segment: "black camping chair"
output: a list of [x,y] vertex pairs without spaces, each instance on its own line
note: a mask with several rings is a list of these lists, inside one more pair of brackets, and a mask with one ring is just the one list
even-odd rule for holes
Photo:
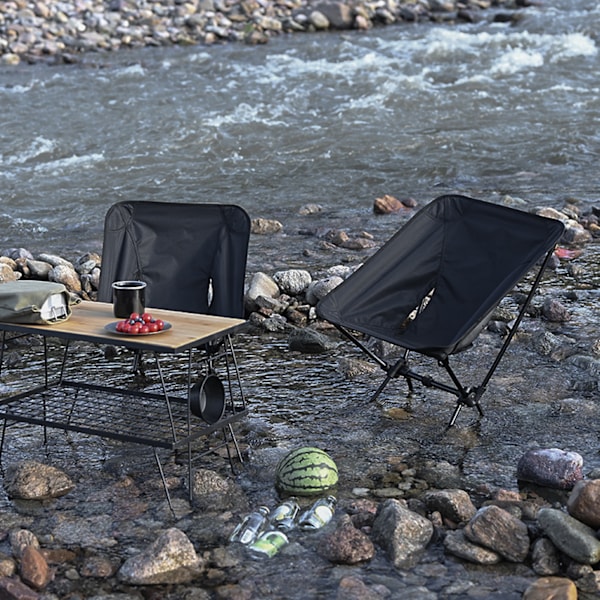
[[[141,201],[125,201],[112,205],[105,216],[102,265],[98,294],[98,301],[112,302],[112,282],[120,280],[141,280],[147,283],[145,303],[148,307],[244,319],[244,285],[251,220],[241,207],[233,205],[180,203]],[[229,393],[232,398],[231,379],[236,380],[242,407],[245,410],[245,401],[231,338],[226,338],[201,347],[207,369],[207,377],[212,375],[214,361],[225,359],[229,385]],[[242,457],[232,429],[228,424],[228,429],[240,462]],[[134,369],[143,371],[141,353],[136,353]],[[231,461],[226,437],[227,450]]]
[[[444,195],[436,199],[422,209],[380,249],[342,283],[317,304],[317,315],[333,324],[348,338],[379,364],[387,375],[371,399],[375,401],[392,378],[403,376],[412,392],[412,380],[456,395],[457,401],[449,426],[453,426],[463,405],[474,407],[483,415],[480,399],[515,333],[540,282],[543,272],[564,229],[559,221],[458,195]],[[461,383],[449,364],[450,356],[466,349],[480,333],[503,298],[542,258],[542,263],[525,302],[485,377],[479,385],[467,388]],[[420,374],[410,368],[408,357],[410,350],[435,359],[450,377],[451,385]],[[403,351],[401,358],[390,364],[374,353],[352,332],[358,332],[401,347]]]
[[236,205],[195,204],[143,201],[125,201],[113,205],[108,211],[105,218],[102,266],[98,295],[98,301],[112,302],[112,282],[119,280],[137,279],[147,282],[146,306],[189,312],[239,318],[244,318],[244,282],[251,220],[243,209]]

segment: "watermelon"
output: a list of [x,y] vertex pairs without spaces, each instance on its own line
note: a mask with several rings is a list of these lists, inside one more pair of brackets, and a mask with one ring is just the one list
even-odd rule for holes
[[276,485],[279,490],[292,495],[307,496],[320,494],[338,484],[338,472],[336,464],[328,454],[319,448],[311,447],[302,447],[288,453],[278,464],[276,472]]

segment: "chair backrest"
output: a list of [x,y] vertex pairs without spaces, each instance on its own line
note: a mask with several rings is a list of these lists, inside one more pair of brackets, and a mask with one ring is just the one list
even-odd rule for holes
[[[470,343],[499,302],[534,265],[556,244],[565,227],[559,221],[458,195],[446,195],[437,198],[422,209],[356,272],[324,298],[317,307],[318,314],[329,321],[417,351],[439,357],[458,351]],[[425,298],[428,304],[416,318],[406,321]]]
[[119,280],[137,279],[147,282],[146,305],[150,307],[239,318],[244,317],[244,283],[251,221],[244,209],[234,205],[178,203],[143,201],[125,201],[112,205],[105,217],[102,264],[98,301],[112,302],[112,282]]

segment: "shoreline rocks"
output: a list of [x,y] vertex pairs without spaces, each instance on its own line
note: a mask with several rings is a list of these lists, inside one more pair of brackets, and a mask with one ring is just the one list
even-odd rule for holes
[[[529,574],[530,582],[523,597],[543,599],[549,597],[544,590],[555,590],[550,582],[580,593],[582,599],[600,594],[600,543],[597,530],[575,517],[573,508],[583,493],[590,500],[586,505],[587,524],[600,522],[599,479],[584,479],[561,505],[552,499],[554,488],[522,488],[519,493],[501,489],[487,498],[479,499],[477,508],[467,491],[459,489],[436,488],[435,482],[422,483],[415,479],[409,495],[404,498],[340,498],[332,523],[317,534],[294,529],[288,535],[291,543],[279,553],[278,561],[296,560],[301,552],[315,553],[329,563],[359,568],[373,560],[380,551],[399,572],[417,568],[425,552],[437,546],[443,550],[436,562],[440,567],[448,563],[443,556],[490,568],[502,563]],[[211,507],[200,500],[203,509],[195,515],[189,512],[175,524],[153,524],[155,534],[121,546],[117,538],[113,540],[110,562],[99,548],[89,545],[84,538],[66,543],[60,533],[61,519],[43,520],[35,526],[35,512],[24,510],[30,517],[26,526],[3,519],[3,528],[10,543],[10,556],[5,555],[0,563],[0,589],[19,589],[19,598],[37,597],[38,592],[53,592],[60,587],[60,578],[97,577],[136,586],[171,585],[195,585],[235,590],[241,569],[261,573],[261,562],[249,561],[244,548],[228,542],[229,534],[239,520],[252,508],[240,490],[238,503],[224,513],[220,504]],[[200,496],[231,495],[239,485],[231,480],[223,490],[224,479],[214,472],[215,489],[208,485],[210,470],[204,469],[204,490],[197,490]],[[29,476],[25,496],[34,499],[46,480],[46,467],[40,463],[35,470],[41,480]],[[67,517],[71,529],[83,535],[90,525],[90,515],[84,510]],[[198,522],[204,519],[212,522],[211,534],[206,537],[198,536]],[[32,472],[31,460],[15,467]],[[382,597],[388,597],[392,590],[381,588]],[[341,580],[338,588],[342,592],[346,584]],[[13,511],[18,515],[21,511],[17,504]],[[439,576],[434,571],[431,576],[439,582]],[[117,521],[122,517],[116,512],[113,518]]]
[[530,3],[518,0],[390,0],[384,3],[373,0],[352,0],[341,2],[326,0],[314,2],[303,0],[240,0],[229,2],[222,0],[170,0],[143,2],[132,0],[57,0],[45,1],[12,0],[0,3],[0,64],[16,65],[23,61],[28,62],[76,63],[84,54],[110,52],[126,48],[177,45],[212,44],[234,42],[253,44],[267,43],[272,37],[291,33],[336,30],[365,30],[378,26],[400,23],[428,22],[473,22],[483,19],[482,12],[494,7],[491,19],[503,22],[517,21],[520,9]]

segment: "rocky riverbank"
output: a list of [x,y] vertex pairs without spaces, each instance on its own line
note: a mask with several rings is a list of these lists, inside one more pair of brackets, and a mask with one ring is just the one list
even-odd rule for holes
[[[435,396],[428,397],[429,408],[411,417],[404,408],[393,407],[380,417],[347,413],[343,425],[353,432],[327,441],[327,449],[340,468],[337,511],[331,524],[314,535],[292,530],[289,543],[273,560],[253,561],[242,547],[227,542],[238,520],[260,503],[272,508],[278,501],[274,486],[276,464],[287,453],[289,441],[278,441],[287,427],[294,441],[319,439],[304,421],[301,435],[276,415],[272,425],[252,415],[264,411],[261,395],[249,390],[253,399],[248,423],[240,423],[237,434],[248,461],[237,476],[232,475],[223,456],[209,455],[193,478],[194,502],[187,501],[186,465],[174,457],[165,465],[175,513],[171,513],[150,454],[83,436],[49,435],[49,446],[41,446],[41,432],[34,427],[8,429],[3,482],[5,497],[0,509],[0,596],[46,600],[92,598],[96,600],[314,598],[364,599],[409,598],[428,600],[595,599],[600,593],[600,513],[600,468],[589,466],[575,450],[593,430],[598,408],[585,394],[598,391],[598,343],[585,352],[583,341],[556,332],[571,317],[558,291],[542,289],[522,339],[531,339],[527,360],[554,361],[565,380],[571,371],[579,373],[575,395],[523,410],[514,434],[528,437],[541,417],[551,440],[560,440],[570,447],[543,446],[515,457],[510,467],[520,488],[493,484],[496,455],[488,469],[469,467],[469,461],[487,462],[484,451],[477,459],[463,454],[470,447],[476,454],[502,432],[505,406],[486,405],[484,424],[460,429],[434,441],[423,414],[435,406]],[[263,336],[287,339],[289,354],[283,358],[286,379],[297,356],[331,353],[338,340],[315,317],[314,303],[352,270],[341,263],[321,274],[302,269],[249,273],[246,303],[253,330],[239,341],[246,359],[269,344],[264,340],[251,350],[252,338]],[[6,249],[0,259],[0,279],[38,278],[59,281],[80,297],[93,299],[101,270],[101,256],[89,253],[73,261],[47,253],[33,256],[26,249]],[[567,228],[551,267],[572,278],[584,277],[578,262],[599,232],[596,212],[582,213],[575,204],[566,204],[562,211],[544,208],[538,212],[563,220]],[[344,231],[326,231],[314,243],[352,253],[373,251],[381,243],[365,232],[356,237]],[[2,383],[27,372],[27,346],[17,339],[8,345]],[[303,399],[322,420],[339,421],[339,408],[322,405],[322,398]],[[507,316],[498,312],[488,326],[481,352],[495,344]],[[253,220],[253,235],[278,235],[280,222]],[[344,376],[346,387],[367,366],[355,362]],[[511,379],[504,377],[494,395],[510,397]],[[388,210],[413,210],[387,198]],[[98,360],[97,348],[89,347],[90,366]],[[9,461],[15,451],[30,460]],[[272,383],[266,406],[276,401]],[[533,367],[527,380],[532,388],[536,377]],[[313,500],[302,498],[303,508]],[[392,423],[391,438],[385,422]]]
[[421,22],[472,22],[483,19],[503,21],[517,21],[520,8],[535,4],[535,0],[355,0],[341,2],[330,0],[307,1],[303,0],[164,0],[144,2],[137,0],[61,0],[41,1],[12,0],[0,3],[0,63],[14,65],[23,62],[78,62],[84,53],[113,51],[123,48],[172,45],[211,44],[235,41],[253,44],[265,43],[274,36],[291,33],[333,30],[365,30],[382,25]]

